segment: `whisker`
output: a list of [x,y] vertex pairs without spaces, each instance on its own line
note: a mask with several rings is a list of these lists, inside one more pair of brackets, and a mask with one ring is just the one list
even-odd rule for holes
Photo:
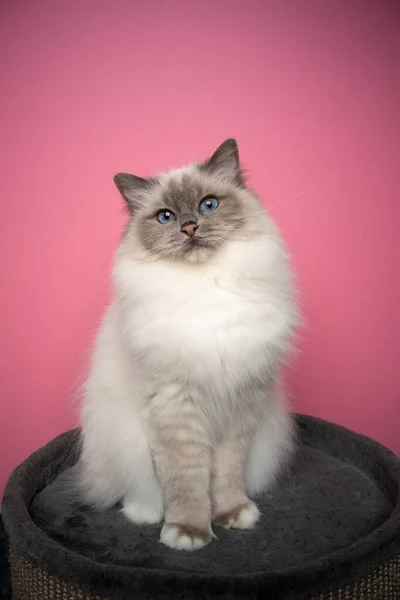
[[97,298],[97,297],[107,283],[109,283],[112,277],[112,273],[110,273],[103,282],[97,290],[93,295],[93,298]]
[[327,184],[322,184],[324,185],[319,185],[312,187],[307,188],[301,191],[286,198],[285,198],[269,207],[267,208],[271,209],[282,205],[309,192],[314,191],[318,189],[325,188],[329,185]]

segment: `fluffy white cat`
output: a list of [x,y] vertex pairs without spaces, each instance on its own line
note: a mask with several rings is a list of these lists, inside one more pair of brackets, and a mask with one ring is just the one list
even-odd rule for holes
[[161,541],[172,548],[189,550],[199,548],[213,540],[212,523],[226,527],[251,528],[260,516],[253,497],[270,485],[292,445],[292,423],[281,388],[280,366],[288,350],[296,316],[290,267],[278,232],[256,195],[246,187],[240,168],[236,141],[227,139],[207,161],[148,179],[120,173],[114,178],[131,215],[116,256],[113,274],[115,293],[98,335],[82,410],[82,480],[87,498],[100,508],[121,502],[124,515],[138,525],[162,522]]

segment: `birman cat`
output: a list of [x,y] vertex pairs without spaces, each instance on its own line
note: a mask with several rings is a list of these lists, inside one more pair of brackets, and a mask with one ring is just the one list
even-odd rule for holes
[[114,298],[105,315],[96,342],[82,408],[82,440],[81,477],[87,499],[101,509],[120,503],[125,517],[137,525],[163,522],[160,541],[174,549],[194,550],[203,547],[214,539],[212,525],[242,529],[252,528],[260,517],[254,498],[271,484],[292,446],[292,422],[282,390],[280,369],[289,349],[296,316],[291,269],[278,231],[255,193],[247,187],[241,170],[236,140],[228,139],[206,161],[147,179],[121,172],[113,179],[128,208],[130,218],[116,255],[113,271]]

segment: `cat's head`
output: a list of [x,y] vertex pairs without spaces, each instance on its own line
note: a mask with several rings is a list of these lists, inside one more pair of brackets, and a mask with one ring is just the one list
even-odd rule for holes
[[131,218],[125,238],[132,241],[140,250],[142,255],[151,260],[163,259],[196,262],[203,262],[210,258],[231,238],[243,232],[249,215],[254,213],[254,208],[261,208],[257,199],[246,187],[239,161],[238,147],[235,139],[229,139],[222,143],[210,158],[202,163],[189,166],[152,178],[143,178],[125,173],[119,173],[114,178],[114,182],[126,202]]

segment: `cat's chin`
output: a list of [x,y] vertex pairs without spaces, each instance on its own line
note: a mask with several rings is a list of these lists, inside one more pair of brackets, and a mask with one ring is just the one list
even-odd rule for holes
[[212,254],[208,251],[204,249],[200,250],[202,251],[198,251],[190,253],[186,253],[182,256],[182,260],[191,263],[195,264],[198,263],[204,263],[211,258]]

